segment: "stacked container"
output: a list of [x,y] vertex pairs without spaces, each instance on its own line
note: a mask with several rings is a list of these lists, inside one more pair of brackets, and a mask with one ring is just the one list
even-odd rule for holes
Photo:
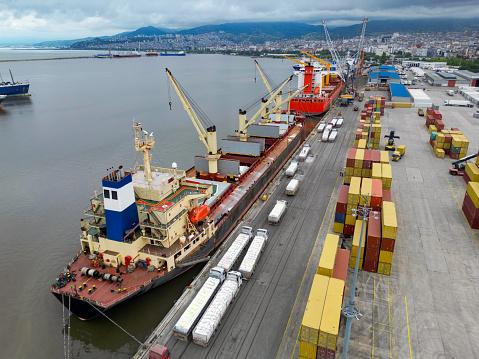
[[334,220],[333,231],[337,233],[344,233],[345,220],[346,216],[348,201],[349,186],[343,184],[340,189],[336,206],[335,218]]
[[[373,168],[374,164],[384,163],[389,164],[389,155],[387,151],[372,150],[361,148],[358,146],[350,149],[347,156],[344,180],[344,184],[350,184],[352,177],[373,178]],[[379,178],[381,178],[381,174],[379,174]],[[376,169],[376,176],[378,173]]]
[[479,182],[474,182],[470,181],[467,186],[462,208],[464,214],[469,224],[472,229],[479,229]]
[[382,229],[382,236],[380,250],[379,254],[378,269],[378,273],[386,275],[390,275],[390,273],[397,230],[397,221],[395,205],[393,202],[383,201],[382,206],[382,210],[381,214],[382,224],[381,231]]
[[364,255],[364,249],[366,244],[367,222],[365,220],[362,236],[361,247],[360,244],[362,225],[363,220],[356,220],[354,232],[351,252],[350,263],[350,268],[355,268],[356,266],[357,257],[359,256],[360,260],[359,261],[359,269],[362,269],[363,265]]
[[319,263],[317,271],[317,274],[323,275],[328,277],[332,277],[334,269],[336,258],[339,242],[339,236],[332,234],[327,234],[324,243]]
[[465,173],[463,176],[464,181],[467,183],[471,182],[469,181],[475,182],[479,182],[479,154],[478,152],[478,157],[476,157],[476,162],[474,163],[467,163],[465,169]]
[[346,284],[349,263],[350,255],[350,251],[345,249],[338,248],[337,251],[332,278],[340,279],[344,281]]

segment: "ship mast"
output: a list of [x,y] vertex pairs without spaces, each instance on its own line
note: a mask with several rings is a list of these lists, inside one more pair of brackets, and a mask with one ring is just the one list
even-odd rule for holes
[[[137,122],[134,122],[133,127],[135,134],[134,136],[135,140],[135,147],[136,151],[143,151],[144,168],[145,176],[144,174],[145,179],[150,183],[152,182],[152,177],[150,161],[152,156],[149,152],[154,146],[154,141],[153,132],[148,135],[148,132],[147,132],[141,128],[141,123]],[[139,133],[143,130],[143,134]]]

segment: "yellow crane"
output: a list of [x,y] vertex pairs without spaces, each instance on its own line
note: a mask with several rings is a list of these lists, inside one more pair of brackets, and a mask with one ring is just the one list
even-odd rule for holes
[[268,111],[267,105],[268,107],[287,84],[291,81],[293,76],[291,76],[283,82],[279,87],[271,96],[269,100],[263,101],[261,106],[259,110],[252,116],[250,120],[247,120],[246,115],[247,112],[240,109],[239,112],[239,129],[237,135],[240,141],[247,141],[248,136],[247,129],[250,125],[254,124],[256,119],[261,115],[261,124],[267,124],[268,115],[272,113],[305,89],[307,85],[297,91],[291,95],[286,99],[280,103],[275,105],[272,110]]
[[189,116],[193,124],[199,135],[199,139],[203,142],[207,150],[207,157],[209,169],[209,173],[216,174],[218,171],[218,167],[217,162],[221,155],[218,152],[217,146],[216,129],[214,125],[212,124],[205,130],[199,119],[177,81],[176,80],[168,69],[166,69],[166,73],[170,80],[182,103],[185,110]]

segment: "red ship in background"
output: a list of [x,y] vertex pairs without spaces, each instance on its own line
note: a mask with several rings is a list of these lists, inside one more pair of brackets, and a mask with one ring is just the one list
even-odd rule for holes
[[333,62],[332,65],[303,51],[301,51],[316,61],[308,59],[303,59],[303,61],[296,60],[286,56],[283,56],[299,64],[294,66],[293,65],[294,73],[298,78],[298,88],[308,85],[302,93],[292,99],[289,106],[290,110],[302,112],[306,115],[311,116],[317,116],[322,114],[328,110],[333,105],[334,101],[340,94],[344,84]]

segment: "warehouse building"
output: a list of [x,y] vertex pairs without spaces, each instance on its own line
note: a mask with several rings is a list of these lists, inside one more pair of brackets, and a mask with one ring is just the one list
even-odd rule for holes
[[404,85],[395,83],[390,83],[390,87],[391,101],[395,103],[410,103],[411,101],[411,97],[408,91]]
[[399,83],[401,82],[400,77],[396,70],[394,66],[389,66],[384,65],[377,67],[371,67],[370,72],[368,78],[368,84],[382,84]]
[[479,73],[474,73],[467,70],[454,70],[453,73],[458,76],[464,78],[464,79],[469,82],[465,85],[468,86],[475,87],[479,87]]
[[454,73],[446,72],[430,72],[425,74],[425,78],[427,82],[433,86],[453,87],[458,86],[468,86],[471,82],[465,78]]
[[415,68],[430,69],[440,69],[447,68],[447,62],[435,62],[415,61],[411,61],[407,60],[402,62],[402,66],[405,67],[410,68],[417,67]]
[[409,94],[410,94],[413,101],[415,107],[422,108],[432,107],[432,101],[430,97],[426,94],[424,90],[420,89],[408,89]]

